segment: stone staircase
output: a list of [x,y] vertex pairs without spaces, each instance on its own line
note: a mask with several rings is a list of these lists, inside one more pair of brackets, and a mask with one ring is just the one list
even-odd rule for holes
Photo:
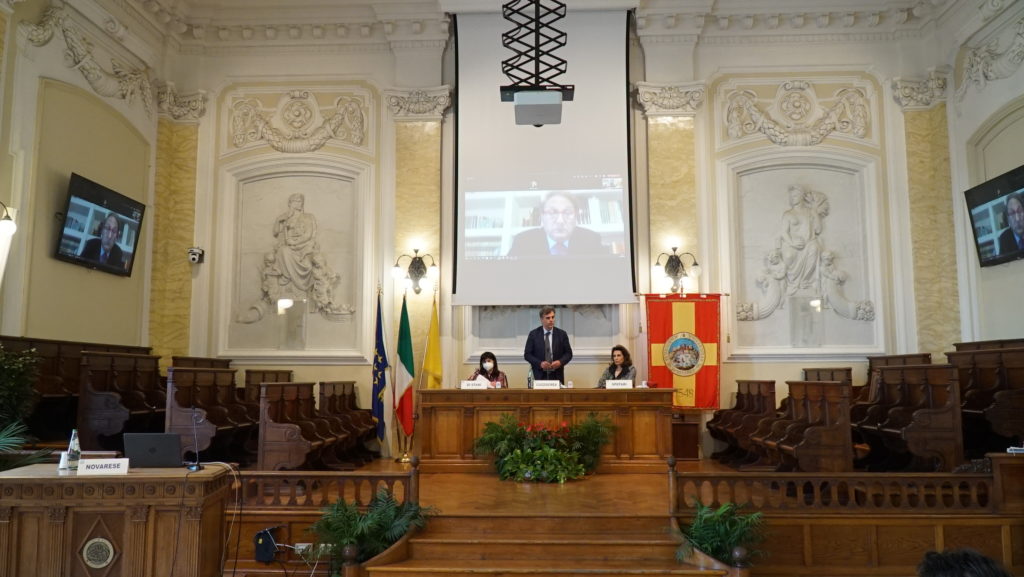
[[565,517],[509,516],[441,516],[431,518],[426,529],[410,539],[408,559],[391,564],[365,568],[369,577],[437,577],[443,575],[562,577],[582,575],[607,577],[649,575],[724,575],[722,571],[701,569],[677,563],[673,557],[677,543],[667,531],[667,517],[606,515]]

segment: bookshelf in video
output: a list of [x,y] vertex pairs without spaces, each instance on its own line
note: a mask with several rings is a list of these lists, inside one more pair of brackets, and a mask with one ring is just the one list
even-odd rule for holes
[[[552,190],[524,190],[519,191],[496,191],[470,192],[466,194],[465,227],[465,248],[467,257],[490,257],[506,255],[516,234],[541,225],[541,202]],[[623,252],[623,189],[616,188],[579,189],[568,191],[558,191],[571,195],[578,210],[576,225],[587,228],[601,234],[603,242],[614,255]]]

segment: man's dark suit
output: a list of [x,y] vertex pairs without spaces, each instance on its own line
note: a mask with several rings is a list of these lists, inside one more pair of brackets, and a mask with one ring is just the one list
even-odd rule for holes
[[573,355],[568,335],[564,330],[554,327],[551,334],[552,360],[559,360],[562,366],[556,371],[546,372],[541,368],[541,364],[545,359],[545,352],[544,329],[542,325],[531,331],[528,335],[524,352],[524,357],[532,367],[534,380],[558,380],[564,382],[564,366],[569,363]]
[[100,261],[101,255],[101,238],[94,238],[87,241],[79,256],[84,259],[96,262],[102,265],[113,268],[124,269],[125,265],[123,252],[117,244],[113,245],[105,263]]
[[[543,227],[539,227],[521,232],[515,236],[507,256],[517,257],[530,256],[551,256],[548,240]],[[585,228],[575,227],[568,240],[567,249],[567,255],[598,255],[607,254],[607,250],[601,243],[601,238],[599,233]]]
[[1007,228],[1004,232],[999,235],[998,244],[999,249],[998,254],[1000,256],[1016,252],[1020,250],[1015,237],[1011,228]]

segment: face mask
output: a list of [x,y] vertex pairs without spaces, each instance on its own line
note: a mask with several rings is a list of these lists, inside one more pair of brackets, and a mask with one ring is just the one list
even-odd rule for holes
[[487,371],[491,371],[492,370],[494,366],[493,362],[487,361],[486,360],[483,364],[483,368]]

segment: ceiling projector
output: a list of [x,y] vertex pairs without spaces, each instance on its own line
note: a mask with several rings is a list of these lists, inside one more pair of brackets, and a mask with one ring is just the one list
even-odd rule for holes
[[527,125],[540,126],[550,124],[560,124],[563,97],[561,92],[556,90],[526,90],[515,92],[513,100],[515,109],[515,124],[520,125]]

